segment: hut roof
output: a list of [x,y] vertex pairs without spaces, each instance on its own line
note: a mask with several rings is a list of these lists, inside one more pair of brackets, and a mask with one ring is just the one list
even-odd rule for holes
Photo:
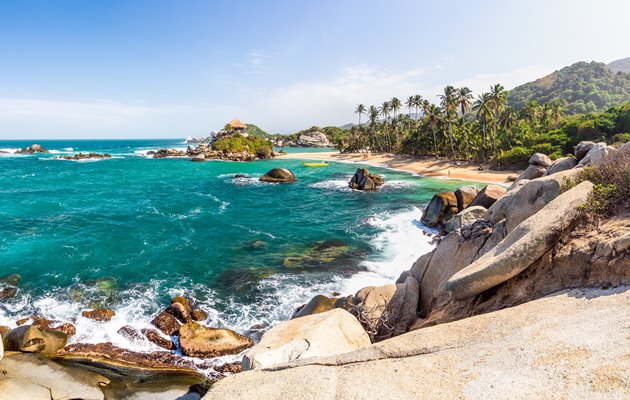
[[229,123],[230,126],[235,129],[245,129],[247,128],[245,124],[244,124],[239,120],[235,118],[231,121]]

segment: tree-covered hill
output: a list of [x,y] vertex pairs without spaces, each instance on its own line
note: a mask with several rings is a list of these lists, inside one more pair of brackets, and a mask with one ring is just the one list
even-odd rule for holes
[[579,62],[563,68],[535,81],[517,87],[509,91],[508,104],[519,111],[530,101],[537,101],[542,104],[559,100],[565,105],[564,109],[567,114],[571,114],[605,110],[609,107],[630,100],[630,74],[622,72],[612,72],[607,65],[597,62]]
[[263,130],[255,124],[248,123],[246,124],[247,130],[246,128],[247,133],[253,136],[263,137],[266,138],[270,136],[267,132]]

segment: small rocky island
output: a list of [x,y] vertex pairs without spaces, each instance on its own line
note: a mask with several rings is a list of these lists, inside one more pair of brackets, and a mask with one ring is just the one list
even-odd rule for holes
[[107,153],[102,154],[98,153],[79,153],[72,155],[68,155],[55,157],[55,159],[73,160],[77,161],[81,160],[100,159],[107,159],[113,157],[109,154]]
[[200,162],[211,160],[242,161],[252,161],[274,158],[273,146],[272,142],[263,137],[247,133],[247,126],[237,119],[233,119],[218,133],[205,139],[191,139],[190,143],[198,143],[196,147],[189,145],[186,150],[176,149],[160,149],[155,152],[147,153],[155,158],[184,157],[190,157],[192,162]]

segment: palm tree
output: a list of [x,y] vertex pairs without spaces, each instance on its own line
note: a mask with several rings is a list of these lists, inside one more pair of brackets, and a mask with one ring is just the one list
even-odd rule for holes
[[361,116],[367,112],[366,107],[362,104],[358,104],[360,105],[357,105],[355,110],[354,113],[359,115],[358,116],[359,120],[358,125],[360,128],[361,124]]
[[411,111],[415,106],[414,96],[409,96],[405,103],[406,108],[407,106],[408,112],[408,116],[411,117]]
[[431,127],[432,135],[433,138],[434,156],[438,160],[437,141],[437,137],[436,135],[439,125],[443,119],[441,109],[436,106],[425,100],[422,105],[425,114]]
[[470,109],[471,105],[471,101],[473,98],[472,91],[467,87],[463,87],[456,90],[456,101],[459,106],[461,114],[460,119],[460,125],[464,134],[464,140],[465,156],[468,162],[470,159],[469,152],[468,133],[465,127],[464,121],[465,115]]
[[388,121],[389,117],[391,114],[391,103],[386,101],[381,104],[382,105],[380,109],[380,114],[383,118],[383,121],[384,135],[387,141],[389,146],[388,148],[388,152],[392,150],[391,149],[392,144],[387,131]]
[[413,96],[413,101],[415,108],[415,120],[417,123],[418,119],[418,112],[419,108],[421,108],[423,103],[423,99],[421,95],[418,94]]
[[476,99],[473,106],[477,113],[477,118],[479,121],[481,126],[482,140],[481,150],[482,152],[482,158],[485,162],[486,158],[486,153],[487,129],[488,121],[489,123],[492,119],[491,97],[490,93],[485,93],[478,95],[477,101]]
[[496,84],[491,87],[490,94],[490,98],[491,106],[493,114],[493,157],[496,157],[496,148],[497,126],[498,117],[502,113],[506,106],[507,100],[507,92],[502,85]]
[[444,113],[443,120],[447,123],[449,140],[451,149],[451,155],[454,159],[455,157],[454,143],[452,125],[453,121],[456,117],[457,102],[455,88],[449,85],[450,86],[445,87],[443,95],[439,95],[441,102],[440,104]]
[[499,117],[499,124],[505,135],[508,140],[508,147],[511,147],[511,139],[513,136],[512,134],[514,126],[518,123],[518,117],[516,111],[511,107],[507,107]]
[[541,111],[541,107],[537,101],[531,101],[526,103],[525,107],[521,110],[521,117],[527,121],[533,129],[535,127],[539,119]]
[[553,120],[553,129],[557,128],[560,122],[560,121],[564,116],[563,107],[564,109],[562,102],[560,101],[556,101],[551,105],[550,118],[552,122]]
[[373,152],[376,148],[376,137],[375,132],[376,126],[378,122],[379,112],[378,108],[371,104],[367,112],[368,119],[370,127],[370,145]]

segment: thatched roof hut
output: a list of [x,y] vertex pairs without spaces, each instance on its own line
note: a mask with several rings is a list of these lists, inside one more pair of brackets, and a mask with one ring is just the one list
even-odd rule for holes
[[235,130],[244,130],[247,128],[246,125],[236,118],[231,121],[227,124],[230,126]]

